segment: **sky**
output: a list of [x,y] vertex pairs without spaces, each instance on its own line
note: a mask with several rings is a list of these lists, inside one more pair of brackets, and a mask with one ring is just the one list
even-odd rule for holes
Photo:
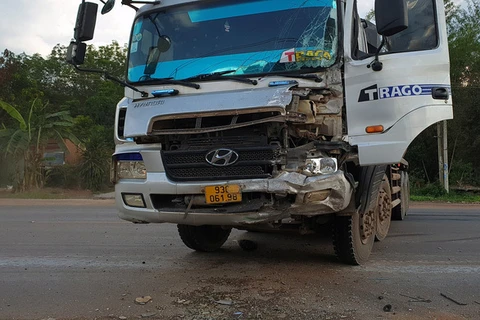
[[[56,44],[68,45],[73,36],[74,25],[80,0],[0,0],[2,5],[0,9],[0,53],[7,49],[17,54],[24,52],[29,55],[39,53],[46,57]],[[121,45],[128,42],[130,29],[132,25],[135,12],[132,8],[121,5],[121,0],[116,0],[117,4],[110,13],[104,15],[98,14],[94,40],[88,43],[98,46],[110,44],[112,40],[117,40]],[[374,0],[358,0],[358,5],[361,17],[373,7]],[[88,0],[99,3],[99,9],[103,5],[97,0]],[[458,3],[463,0],[454,0]]]
[[[80,0],[0,0],[1,4],[0,13],[0,53],[7,49],[17,54],[24,52],[30,55],[36,53],[47,56],[56,44],[68,45],[72,39],[75,21]],[[130,29],[132,25],[135,12],[132,8],[120,5],[121,0],[117,0],[117,4],[109,14],[105,15],[98,14],[94,40],[88,43],[98,45],[110,44],[112,40],[116,40],[121,44],[128,42]],[[101,9],[102,4],[97,0],[91,2],[98,2]]]

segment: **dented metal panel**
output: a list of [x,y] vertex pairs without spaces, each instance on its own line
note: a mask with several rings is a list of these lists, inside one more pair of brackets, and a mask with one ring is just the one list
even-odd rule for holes
[[149,130],[153,119],[166,115],[178,115],[196,113],[207,113],[222,112],[230,109],[233,115],[236,110],[244,110],[262,107],[280,107],[284,109],[292,101],[292,93],[289,87],[276,87],[272,88],[261,88],[253,90],[241,90],[233,92],[215,92],[207,94],[196,94],[156,99],[147,99],[135,101],[128,105],[124,131],[124,137],[134,137],[150,134]]
[[[251,203],[242,204],[220,211],[218,207],[208,207],[192,208],[185,215],[185,209],[172,207],[159,210],[155,208],[150,195],[154,194],[160,190],[190,198],[194,195],[200,198],[195,202],[202,206],[203,189],[206,183],[198,182],[193,182],[186,184],[179,184],[173,183],[166,178],[165,174],[159,173],[154,173],[150,175],[146,182],[136,186],[136,192],[142,193],[148,207],[140,210],[126,206],[121,199],[121,193],[129,190],[129,183],[120,181],[116,186],[117,204],[121,209],[121,217],[127,220],[150,222],[185,223],[195,225],[207,224],[239,226],[267,222],[289,217],[292,215],[316,216],[340,211],[346,208],[352,199],[353,187],[348,181],[341,170],[333,174],[308,177],[299,173],[282,172],[278,177],[271,179],[260,179],[238,180],[230,182],[241,186],[244,195],[255,191],[277,195],[280,200],[282,195],[295,195],[296,201],[290,204],[265,201],[259,205],[258,201]],[[311,201],[305,200],[305,195],[312,191],[329,190],[328,198],[318,201]],[[222,181],[208,185],[222,185]]]

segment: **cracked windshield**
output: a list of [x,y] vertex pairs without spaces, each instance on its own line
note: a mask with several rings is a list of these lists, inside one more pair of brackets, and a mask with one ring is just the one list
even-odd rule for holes
[[221,73],[226,76],[263,74],[281,72],[300,71],[305,72],[333,65],[336,59],[337,41],[337,13],[335,1],[329,0],[279,0],[235,1],[224,0],[147,13],[135,21],[132,32],[129,51],[128,78],[130,82],[138,82],[156,79],[168,79],[181,80],[197,76],[202,74]]

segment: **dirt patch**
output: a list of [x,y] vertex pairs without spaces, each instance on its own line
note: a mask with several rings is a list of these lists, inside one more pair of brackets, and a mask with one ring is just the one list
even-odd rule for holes
[[102,199],[16,199],[0,198],[0,206],[88,206],[115,206],[115,200],[111,199],[104,200]]
[[173,303],[173,311],[179,314],[169,319],[196,319],[200,320],[215,319],[312,319],[355,319],[353,309],[340,313],[326,310],[321,304],[307,304],[305,297],[302,305],[290,297],[290,293],[285,286],[265,278],[261,280],[243,279],[228,277],[207,278],[200,282],[200,288],[189,292],[182,291],[171,293],[176,299]]
[[9,206],[65,206],[63,205],[76,206],[90,205],[97,206],[113,206],[115,203],[114,197],[101,197],[95,196],[90,190],[77,190],[54,188],[46,188],[20,193],[13,193],[10,191],[0,190],[0,205]]
[[93,199],[93,194],[90,190],[74,189],[48,188],[44,188],[42,189],[36,189],[25,192],[13,192],[9,190],[0,190],[0,198],[15,199]]

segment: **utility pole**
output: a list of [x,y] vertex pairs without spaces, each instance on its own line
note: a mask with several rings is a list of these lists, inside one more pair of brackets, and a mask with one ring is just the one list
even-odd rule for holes
[[447,134],[447,122],[445,119],[443,122],[443,181],[445,190],[449,193],[449,172],[448,155]]
[[439,122],[437,124],[437,146],[438,162],[439,182],[442,186],[444,184],[443,175],[443,146],[442,148],[443,142],[442,133],[443,129],[442,124],[443,123]]
[[447,121],[437,122],[437,147],[438,157],[439,179],[440,183],[449,194],[449,179],[448,174],[449,170],[448,161],[448,146],[447,142],[448,138],[447,129]]

